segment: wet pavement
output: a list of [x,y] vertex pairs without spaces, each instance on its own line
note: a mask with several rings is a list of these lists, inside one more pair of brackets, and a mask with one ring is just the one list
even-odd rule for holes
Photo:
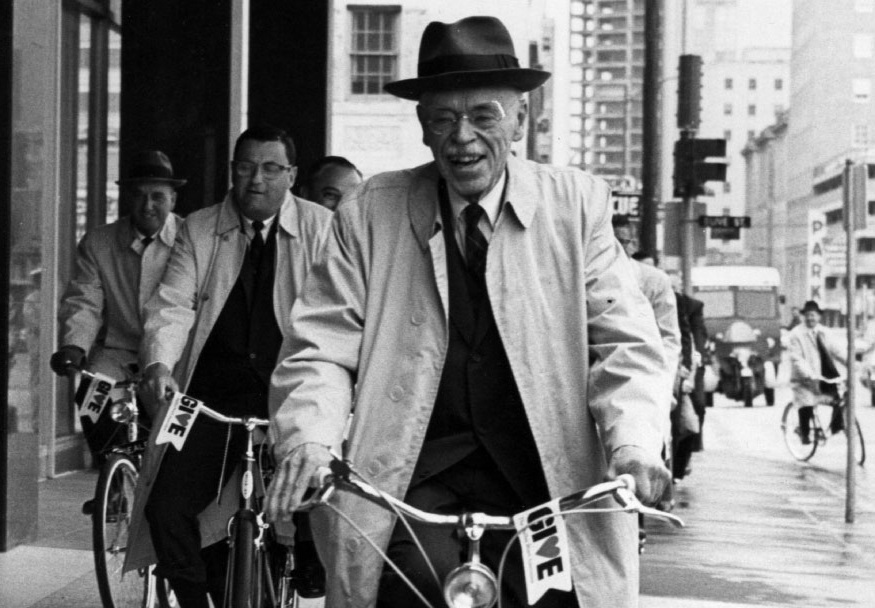
[[[780,417],[790,391],[785,387],[778,389],[777,407],[764,407],[761,396],[753,409],[717,397],[715,407],[708,410],[705,426],[705,450],[694,455],[691,474],[676,486],[677,513],[688,525],[682,531],[658,524],[648,524],[648,548],[642,557],[641,608],[738,608],[754,606],[830,607],[875,606],[875,480],[872,470],[858,469],[856,523],[845,524],[844,442],[835,437],[806,464],[794,461],[785,448],[780,431]],[[40,483],[39,541],[0,555],[0,608],[82,608],[99,606],[90,549],[90,521],[79,512],[82,502],[92,494],[97,475],[85,471]],[[870,441],[869,468],[875,467],[875,408],[869,406],[869,392],[860,390],[858,411],[864,434]],[[322,603],[310,601],[306,606],[316,608]]]
[[[693,455],[692,472],[676,488],[675,514],[686,520],[687,528],[679,531],[660,525],[649,525],[649,542],[642,560],[641,608],[744,606],[795,606],[806,607],[875,606],[875,477],[869,469],[857,468],[855,524],[845,523],[845,441],[833,437],[807,464],[793,460],[783,443],[780,427],[781,414],[790,397],[788,388],[778,388],[776,407],[765,407],[761,400],[751,409],[718,397],[715,407],[708,410],[705,426],[705,451]],[[870,450],[875,448],[875,409],[868,405],[869,391],[860,391],[857,409],[864,437],[869,438]],[[875,456],[870,455],[869,467],[875,466]]]

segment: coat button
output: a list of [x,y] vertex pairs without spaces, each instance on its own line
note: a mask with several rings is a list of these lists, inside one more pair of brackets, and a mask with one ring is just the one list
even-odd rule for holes
[[397,402],[403,397],[404,391],[401,386],[396,386],[392,388],[389,394],[390,399]]
[[373,461],[367,466],[366,471],[369,476],[373,477],[377,476],[380,472],[382,468],[379,462],[377,460]]
[[418,311],[413,313],[411,320],[412,324],[417,325],[421,325],[425,321],[425,317],[424,313]]
[[208,294],[203,294],[202,299],[202,301],[207,301],[210,299],[210,295]]
[[361,543],[360,543],[359,539],[355,538],[351,538],[346,541],[345,545],[347,552],[353,553],[358,551]]

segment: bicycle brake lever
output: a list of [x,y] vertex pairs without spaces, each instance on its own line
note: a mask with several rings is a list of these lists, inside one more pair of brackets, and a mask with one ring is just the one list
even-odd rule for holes
[[680,528],[685,526],[684,522],[678,517],[667,512],[645,506],[635,495],[629,488],[618,488],[614,493],[614,498],[626,512],[635,512],[639,514],[662,519],[668,521],[676,527]]

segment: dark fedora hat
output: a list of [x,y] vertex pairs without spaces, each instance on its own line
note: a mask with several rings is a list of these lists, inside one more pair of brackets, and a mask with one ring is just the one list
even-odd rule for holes
[[127,176],[116,181],[118,185],[142,182],[158,182],[167,183],[175,187],[179,187],[186,183],[185,179],[174,178],[172,165],[167,155],[157,150],[146,150],[137,153],[131,160],[130,168]]
[[418,63],[417,78],[394,81],[384,85],[384,90],[392,95],[411,100],[418,100],[423,91],[446,90],[476,86],[507,85],[524,92],[533,90],[545,82],[552,74],[545,71],[520,67],[509,32],[499,19],[486,16],[472,16],[453,23],[432,22],[426,27],[421,40]]
[[819,306],[817,302],[812,300],[810,300],[805,302],[800,312],[803,314],[813,311],[819,313],[817,314],[822,314],[822,311]]

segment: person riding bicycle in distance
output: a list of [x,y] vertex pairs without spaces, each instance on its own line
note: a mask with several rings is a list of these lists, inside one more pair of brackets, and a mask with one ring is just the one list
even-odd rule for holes
[[[294,512],[315,472],[330,462],[329,448],[339,449],[354,401],[346,456],[376,487],[421,509],[434,512],[484,511],[498,516],[518,513],[625,472],[634,476],[640,498],[653,505],[661,496],[670,476],[660,457],[666,407],[660,387],[667,385],[663,347],[651,307],[637,286],[632,267],[612,233],[610,188],[605,181],[576,169],[536,164],[513,155],[511,145],[523,139],[528,109],[524,94],[541,86],[551,74],[519,66],[509,32],[497,18],[481,16],[427,25],[421,40],[417,77],[385,84],[386,92],[415,102],[423,140],[435,161],[411,169],[384,173],[366,180],[335,212],[328,241],[292,311],[291,328],[272,378],[270,405],[278,468],[268,494],[268,516],[282,519]],[[572,591],[549,590],[538,608],[580,606],[601,608],[638,605],[638,530],[634,516],[601,513],[569,521],[570,553],[567,568],[575,583]],[[338,516],[320,508],[311,512],[315,540],[327,572],[325,607],[408,607],[421,605],[397,574]],[[337,492],[331,502],[352,518],[437,607],[445,602],[403,524],[396,526],[392,514],[346,492]],[[412,525],[441,578],[457,565],[466,545],[454,531]],[[522,558],[516,543],[505,568],[505,607],[526,605]],[[484,563],[495,569],[512,532],[490,531],[480,544]]]
[[837,384],[822,382],[822,378],[831,379],[839,376],[835,363],[847,364],[844,355],[820,323],[822,312],[816,301],[807,301],[801,310],[803,322],[792,329],[788,336],[788,348],[791,364],[790,380],[793,393],[794,402],[801,406],[799,410],[801,442],[807,444],[811,442],[810,432],[813,413],[812,407],[819,404],[830,404],[834,406],[830,430],[837,432],[843,428],[842,412],[838,406],[839,398]]

